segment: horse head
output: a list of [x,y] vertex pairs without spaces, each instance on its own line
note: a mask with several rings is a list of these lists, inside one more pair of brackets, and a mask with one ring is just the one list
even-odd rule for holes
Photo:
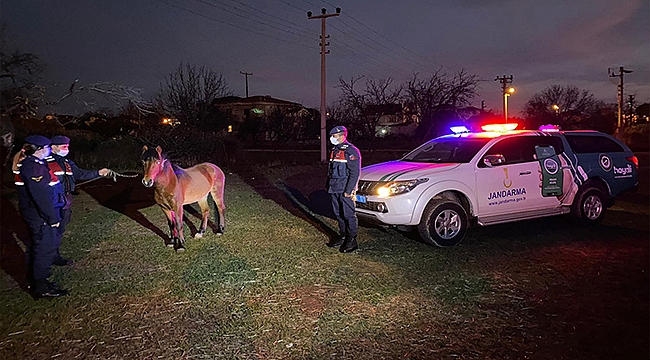
[[155,148],[149,148],[145,145],[143,146],[142,161],[144,169],[144,174],[142,182],[145,187],[152,187],[155,181],[158,176],[163,170],[164,164],[167,160],[162,154],[162,149],[159,145]]

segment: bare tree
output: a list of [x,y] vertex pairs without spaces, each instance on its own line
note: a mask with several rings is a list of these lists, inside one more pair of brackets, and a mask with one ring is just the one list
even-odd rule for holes
[[352,114],[352,118],[356,120],[361,126],[366,134],[373,140],[375,136],[375,130],[382,114],[368,114],[367,110],[370,105],[381,105],[392,104],[401,102],[403,89],[402,86],[393,86],[393,82],[392,78],[381,79],[377,80],[371,79],[366,80],[364,89],[360,93],[353,88],[357,82],[363,78],[363,77],[352,78],[348,83],[343,78],[339,78],[339,83],[342,93],[339,99],[339,104],[348,109]]
[[456,109],[467,106],[476,95],[476,87],[479,80],[477,76],[469,74],[462,70],[450,77],[439,71],[436,72],[426,79],[421,79],[417,73],[413,75],[412,79],[408,80],[404,86],[407,102],[412,111],[414,111],[420,120],[420,128],[425,129],[420,132],[425,138],[427,138],[437,135],[435,128],[438,124],[439,120],[450,113],[454,113]]
[[327,130],[337,125],[343,125],[348,126],[355,123],[355,111],[347,105],[343,103],[340,97],[334,104],[327,109],[328,116],[327,117]]
[[542,125],[551,123],[559,125],[566,129],[575,129],[593,125],[590,117],[597,117],[601,119],[605,105],[602,101],[596,99],[593,94],[586,90],[581,90],[574,86],[552,85],[541,92],[534,95],[524,106],[524,113],[529,128],[536,128]]
[[[53,100],[44,103],[45,105],[55,107],[69,101],[74,101],[82,107],[91,111],[96,111],[101,108],[111,108],[118,109],[126,106],[130,106],[142,116],[150,115],[154,113],[153,106],[151,102],[143,98],[143,91],[142,89],[110,82],[100,82],[79,86],[77,86],[79,79],[75,79],[68,88],[67,92]],[[66,118],[66,122],[61,123],[60,119],[56,119],[60,125],[64,126],[70,123],[79,121],[77,116],[72,118]],[[103,101],[99,101],[99,97]]]
[[4,39],[2,39],[0,46],[0,109],[2,114],[9,115],[15,114],[20,115],[30,115],[35,114],[44,93],[44,88],[37,85],[44,66],[36,55],[29,53],[24,53],[16,50],[12,53],[6,53]]
[[197,68],[195,65],[181,63],[175,71],[165,78],[165,85],[162,85],[158,97],[159,102],[163,107],[166,112],[175,117],[183,124],[187,124],[192,126],[205,127],[211,119],[211,113],[210,109],[213,101],[218,98],[228,96],[232,94],[225,79],[222,75],[202,66]]

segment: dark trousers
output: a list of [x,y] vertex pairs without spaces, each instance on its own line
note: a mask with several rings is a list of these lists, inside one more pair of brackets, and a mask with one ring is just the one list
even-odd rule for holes
[[55,237],[56,229],[47,224],[39,217],[33,218],[25,215],[29,228],[31,237],[31,243],[29,249],[28,268],[30,281],[33,284],[42,284],[51,274],[51,267],[56,253],[55,242]]
[[69,224],[71,219],[71,210],[68,206],[68,208],[59,208],[59,212],[61,219],[60,226],[57,228],[55,228],[55,238],[54,242],[55,248],[55,260],[58,260],[62,258],[60,255],[59,250],[62,242],[62,238],[66,228],[67,224]]
[[357,237],[358,227],[358,220],[355,211],[355,203],[352,199],[345,197],[343,193],[330,193],[331,202],[333,211],[339,226],[340,236],[350,239]]

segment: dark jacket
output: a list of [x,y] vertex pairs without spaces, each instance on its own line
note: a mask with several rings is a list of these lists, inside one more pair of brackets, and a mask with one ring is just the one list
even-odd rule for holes
[[50,225],[58,223],[61,219],[57,208],[63,206],[65,197],[62,190],[62,186],[56,176],[52,176],[47,164],[43,161],[33,156],[28,156],[22,161],[18,175],[22,183],[18,188],[19,202],[20,209],[25,218],[32,220],[39,218]]
[[52,153],[52,155],[44,160],[46,160],[50,168],[59,178],[62,184],[65,193],[72,193],[75,189],[75,181],[79,180],[80,181],[89,180],[100,177],[99,170],[88,170],[80,169],[73,161],[59,155]]
[[343,193],[350,194],[356,190],[361,170],[361,156],[358,148],[346,141],[340,144],[335,145],[330,152],[327,185],[326,185],[328,193]]

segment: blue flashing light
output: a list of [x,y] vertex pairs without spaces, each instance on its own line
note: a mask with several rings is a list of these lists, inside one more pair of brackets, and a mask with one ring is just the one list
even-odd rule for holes
[[450,130],[455,134],[464,133],[469,132],[469,130],[466,126],[462,125],[460,126],[454,126],[450,127]]

